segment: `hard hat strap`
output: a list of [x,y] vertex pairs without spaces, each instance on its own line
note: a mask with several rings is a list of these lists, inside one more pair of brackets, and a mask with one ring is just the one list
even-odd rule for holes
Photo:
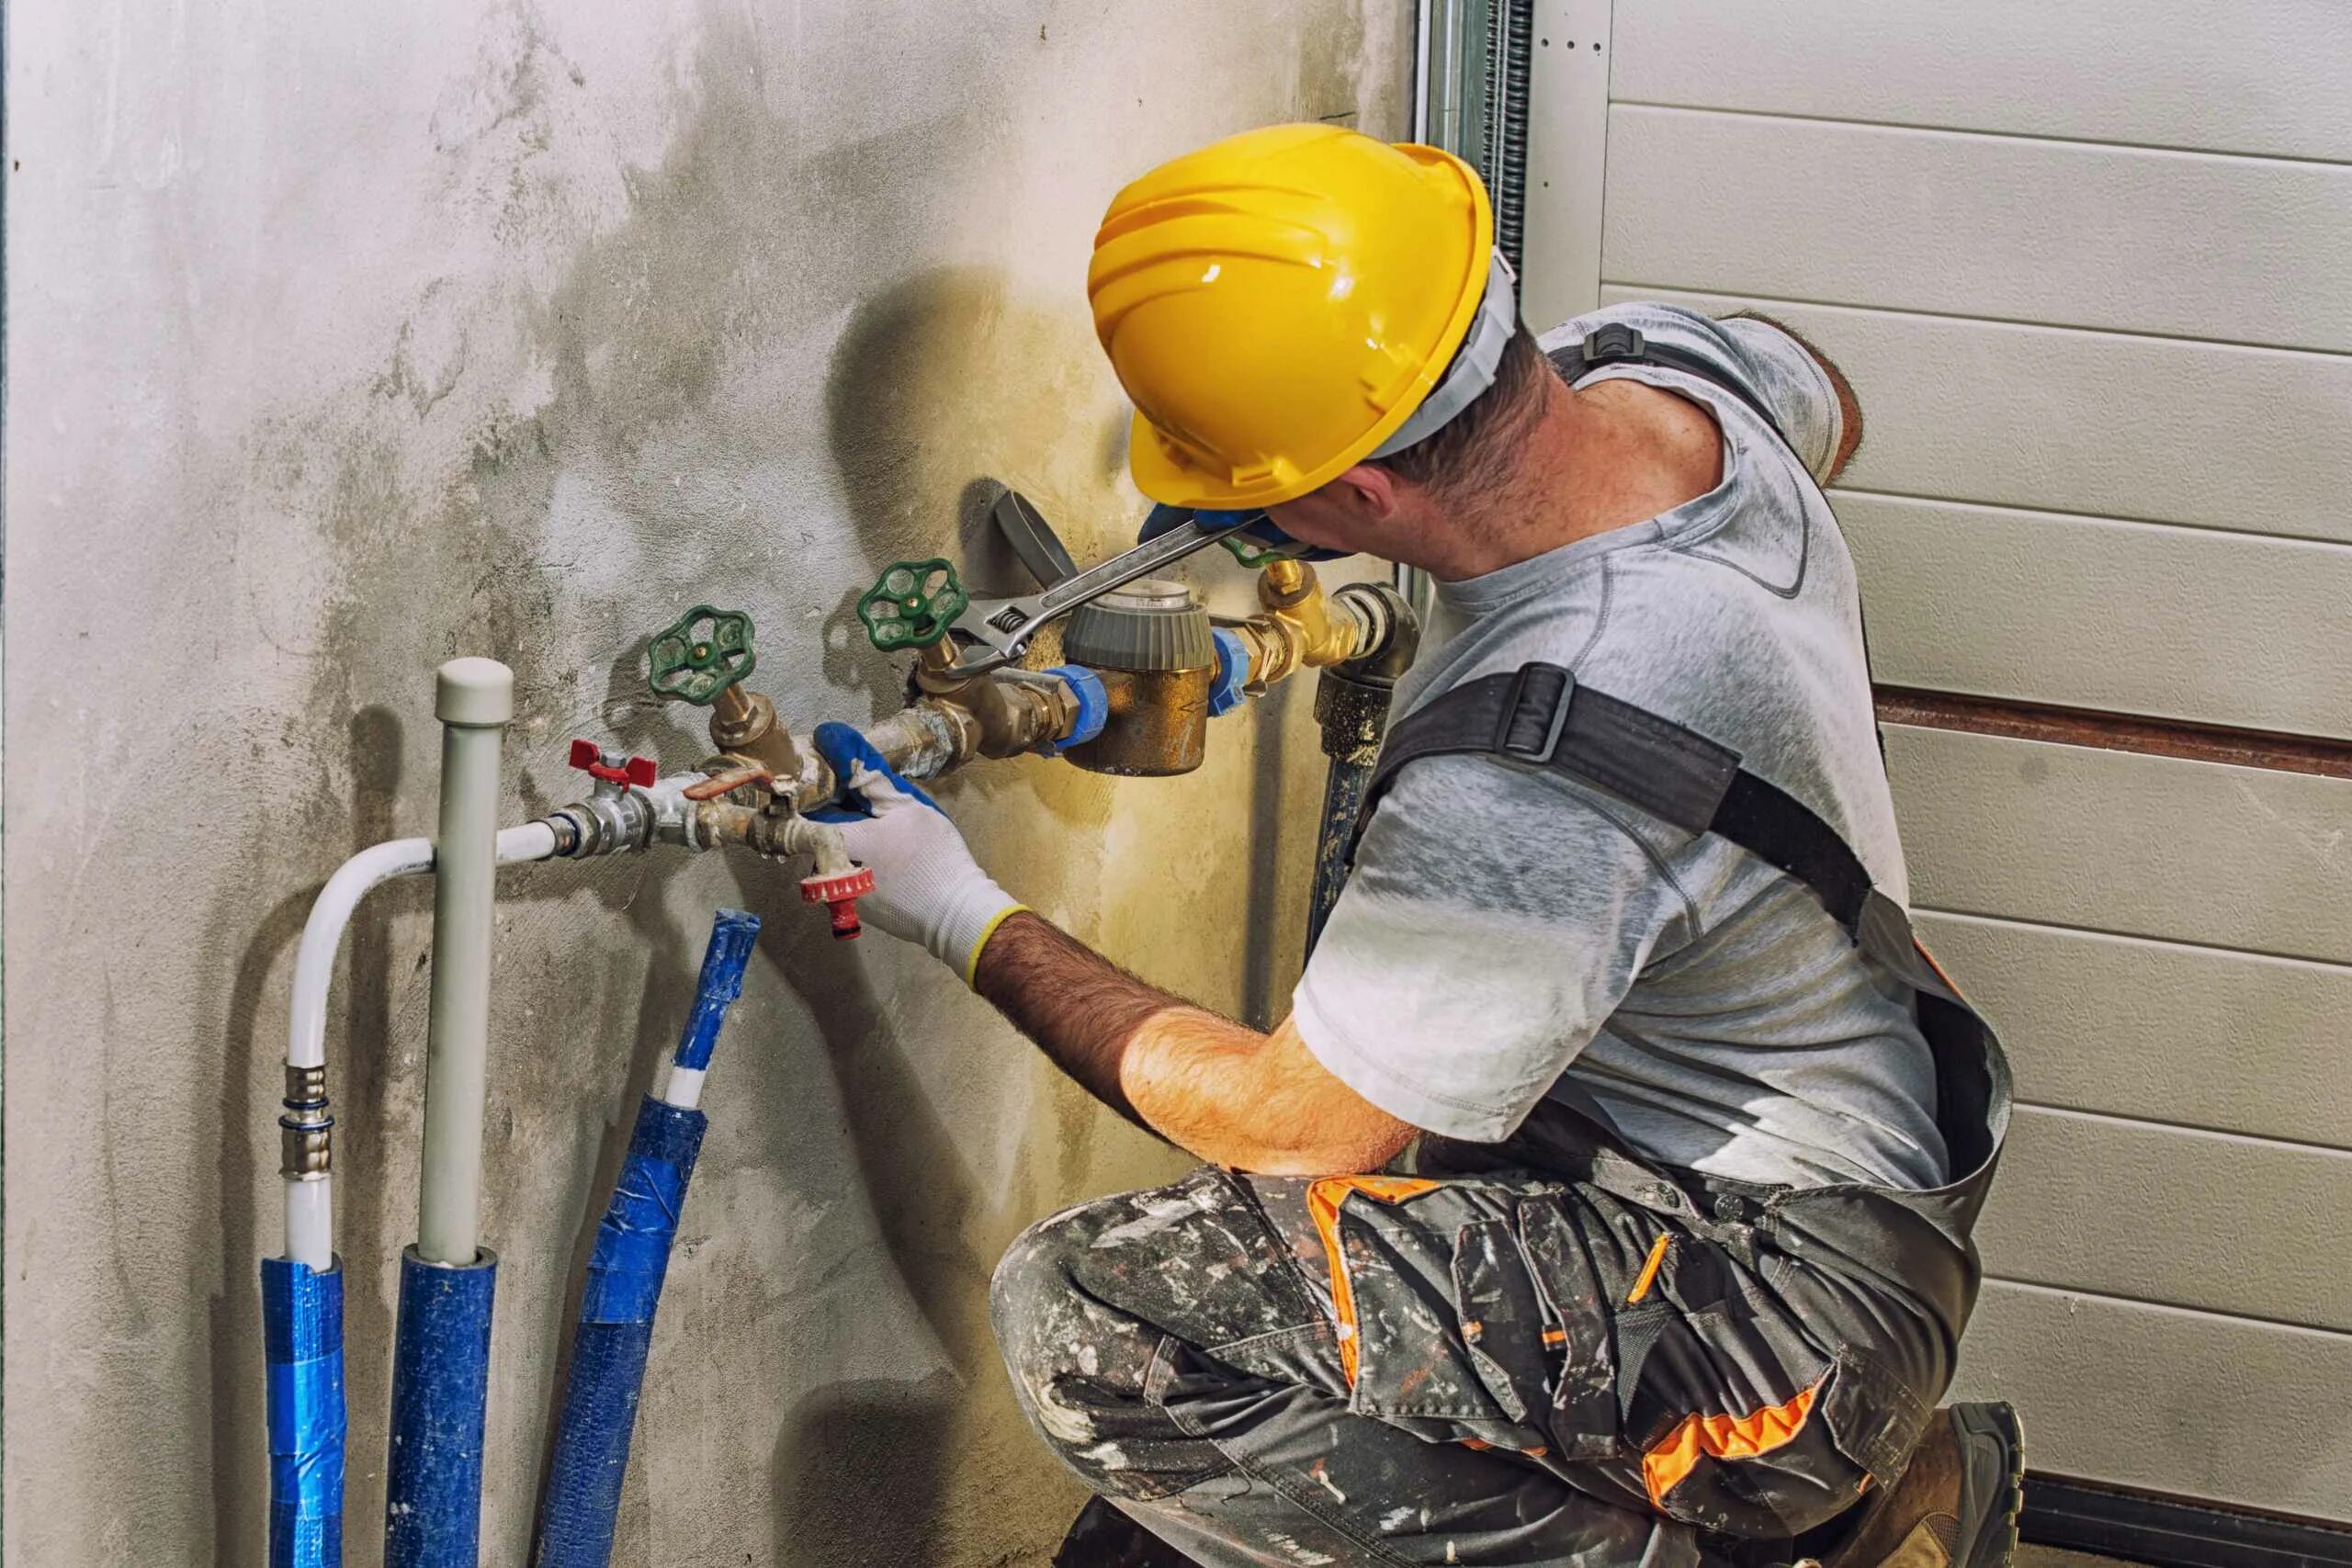
[[1498,250],[1492,253],[1486,291],[1470,330],[1437,387],[1394,433],[1368,457],[1372,460],[1391,457],[1426,440],[1450,423],[1493,385],[1503,352],[1518,329],[1514,274]]

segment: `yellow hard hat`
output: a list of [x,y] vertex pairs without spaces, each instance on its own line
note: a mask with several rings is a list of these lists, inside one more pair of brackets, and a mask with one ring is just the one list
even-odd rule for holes
[[1088,286],[1098,336],[1137,412],[1128,454],[1136,485],[1153,501],[1212,510],[1254,509],[1303,496],[1368,457],[1385,455],[1431,433],[1487,386],[1516,321],[1510,272],[1494,253],[1489,199],[1475,170],[1435,147],[1389,144],[1336,126],[1275,125],[1234,136],[1160,165],[1117,194],[1096,237]]

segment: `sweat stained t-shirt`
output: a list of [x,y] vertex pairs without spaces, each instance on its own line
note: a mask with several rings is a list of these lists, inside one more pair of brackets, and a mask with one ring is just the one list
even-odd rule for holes
[[[1458,1139],[1500,1142],[1566,1077],[1589,1092],[1637,1149],[1658,1161],[1736,1179],[1804,1186],[1859,1180],[1917,1189],[1947,1179],[1929,1052],[1914,1019],[1910,988],[1860,952],[1804,885],[1716,835],[1685,833],[1602,790],[1497,756],[1444,756],[1401,769],[1366,830],[1355,867],[1294,995],[1295,1025],[1318,1061],[1372,1103],[1419,1127]],[[1647,304],[1613,307],[1567,322],[1542,340],[1555,350],[1607,321],[1623,321],[1740,379],[1772,408],[1796,455],[1742,400],[1697,377],[1651,367],[1611,366],[1577,384],[1623,376],[1672,390],[1712,410],[1724,444],[1721,484],[1675,510],[1437,590],[1436,638],[1396,694],[1400,717],[1465,681],[1541,660],[1736,750],[1745,766],[1810,806],[1857,851],[1882,893],[1907,904],[1907,880],[1876,736],[1853,562],[1811,474],[1825,472],[1839,442],[1839,411],[1826,375],[1802,345],[1769,324]]]

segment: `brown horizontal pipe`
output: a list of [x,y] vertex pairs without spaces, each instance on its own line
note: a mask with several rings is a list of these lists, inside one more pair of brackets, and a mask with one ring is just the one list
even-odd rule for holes
[[2341,778],[2352,778],[2352,741],[1965,695],[1912,688],[1881,685],[1876,688],[1877,710],[1882,722]]

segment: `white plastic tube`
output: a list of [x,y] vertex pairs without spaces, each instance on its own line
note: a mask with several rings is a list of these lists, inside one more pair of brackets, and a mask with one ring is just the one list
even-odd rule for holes
[[[431,840],[414,838],[382,842],[353,855],[332,875],[311,906],[299,947],[294,975],[286,1060],[289,1066],[324,1066],[327,1009],[336,957],[350,919],[366,894],[387,880],[432,871],[435,851]],[[285,1179],[284,1256],[322,1271],[332,1266],[332,1177],[323,1173],[312,1177]],[[496,859],[500,865],[546,860],[556,852],[555,830],[542,821],[503,829],[496,838]]]
[[487,1093],[488,1019],[493,930],[495,848],[503,729],[513,715],[513,675],[506,666],[488,659],[460,658],[441,665],[436,677],[436,715],[444,725],[430,983],[417,1250],[425,1263],[469,1269],[478,1259],[483,1125]]

